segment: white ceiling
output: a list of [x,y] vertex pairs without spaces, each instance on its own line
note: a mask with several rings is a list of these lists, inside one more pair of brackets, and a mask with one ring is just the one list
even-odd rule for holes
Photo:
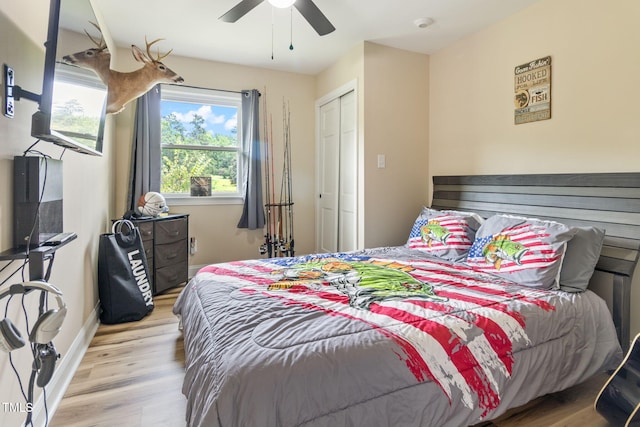
[[[333,33],[320,37],[296,10],[273,8],[266,0],[235,23],[222,22],[217,19],[240,1],[236,0],[93,0],[116,44],[121,47],[135,44],[144,48],[145,35],[149,40],[164,38],[157,46],[163,52],[173,49],[173,55],[177,55],[315,75],[324,69],[353,47],[365,40],[393,47],[428,54],[432,53],[465,36],[476,32],[525,8],[539,0],[313,0],[336,28]],[[431,26],[420,30],[414,23],[415,19],[429,17],[435,21]],[[291,29],[294,49],[289,51]],[[274,59],[272,59],[272,27]],[[171,61],[169,56],[165,61],[169,66]]]

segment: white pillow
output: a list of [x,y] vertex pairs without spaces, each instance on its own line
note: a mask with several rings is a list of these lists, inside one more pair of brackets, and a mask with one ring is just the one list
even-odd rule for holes
[[553,221],[507,215],[495,215],[486,220],[478,230],[472,247],[465,262],[475,269],[485,271],[531,287],[543,289],[559,289],[559,276],[567,241],[571,239],[576,231],[563,224]]
[[483,220],[480,216],[474,213],[446,210],[440,211],[424,207],[415,221],[406,244],[410,248],[422,251],[441,258],[453,261],[459,261],[464,260],[474,240],[475,234]]

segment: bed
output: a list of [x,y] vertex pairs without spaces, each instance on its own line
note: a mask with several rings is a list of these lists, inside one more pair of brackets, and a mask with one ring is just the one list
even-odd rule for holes
[[[629,341],[629,294],[632,275],[638,260],[640,174],[547,175],[434,177],[433,204],[419,213],[413,225],[408,224],[408,239],[404,246],[376,248],[352,252],[230,262],[203,267],[179,295],[173,312],[181,318],[185,347],[185,377],[182,391],[187,397],[187,421],[189,426],[463,426],[488,420],[541,395],[565,389],[618,364]],[[612,275],[613,317],[604,300],[586,287],[594,269]]]

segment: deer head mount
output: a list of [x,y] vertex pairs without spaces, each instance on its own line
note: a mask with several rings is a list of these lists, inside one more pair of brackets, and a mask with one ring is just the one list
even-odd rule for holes
[[[131,45],[132,52],[135,59],[143,64],[143,68],[130,72],[121,72],[110,69],[110,55],[101,33],[101,37],[99,41],[94,38],[85,30],[86,34],[96,46],[92,48],[63,57],[64,62],[93,70],[108,87],[107,104],[106,112],[116,114],[123,110],[126,104],[144,94],[158,83],[183,83],[184,79],[160,61],[165,58],[173,51],[171,50],[162,56],[158,50],[155,59],[150,50],[153,45],[163,39],[157,39],[149,43],[145,36],[146,54],[135,45]],[[91,24],[101,31],[95,23]]]
[[150,50],[151,46],[163,39],[157,39],[149,43],[145,37],[146,49],[146,54],[135,45],[131,45],[133,55],[136,61],[143,63],[143,67],[132,72],[120,72],[109,69],[107,113],[117,113],[121,111],[127,103],[145,93],[158,83],[183,83],[184,79],[160,61],[171,53],[171,51],[161,56],[159,52],[154,60]]

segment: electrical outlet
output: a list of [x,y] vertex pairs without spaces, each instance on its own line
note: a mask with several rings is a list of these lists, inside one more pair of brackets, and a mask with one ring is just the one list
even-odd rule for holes
[[189,252],[190,250],[190,255],[195,255],[197,251],[197,241],[195,237],[191,237],[190,240],[190,247]]

